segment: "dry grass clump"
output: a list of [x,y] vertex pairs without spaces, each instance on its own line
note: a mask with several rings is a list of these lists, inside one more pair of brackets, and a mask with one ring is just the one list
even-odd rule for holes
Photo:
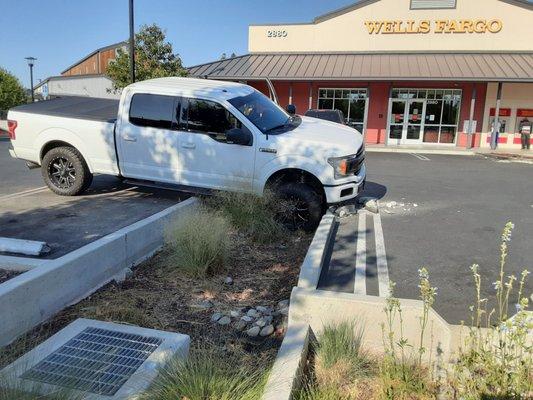
[[287,230],[284,225],[280,222],[279,214],[285,212],[284,202],[277,198],[273,193],[267,192],[262,196],[244,193],[232,192],[222,192],[206,200],[208,206],[226,216],[239,231],[249,236],[254,242],[263,243],[269,243],[278,241],[284,239],[287,234]]
[[318,341],[315,356],[314,370],[311,379],[298,397],[301,400],[340,400],[371,399],[376,390],[375,376],[376,370],[375,364],[369,355],[362,351],[361,344],[362,332],[355,322],[344,322],[337,325],[330,325],[325,327]]
[[202,206],[198,211],[185,215],[167,227],[166,237],[168,256],[174,265],[182,271],[194,277],[199,277],[214,274],[223,268],[229,248],[229,232],[231,228],[227,218]]
[[161,369],[157,378],[143,396],[142,400],[174,400],[178,399],[197,400],[259,400],[264,389],[269,371],[251,367],[234,359],[212,347],[192,348],[187,360],[174,359]]

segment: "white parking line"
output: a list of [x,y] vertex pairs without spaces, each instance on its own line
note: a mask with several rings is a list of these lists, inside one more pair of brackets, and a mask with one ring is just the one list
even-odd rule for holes
[[366,261],[367,257],[366,244],[366,212],[361,212],[358,217],[358,230],[357,234],[356,255],[354,290],[354,294],[366,294]]
[[389,294],[389,279],[388,266],[385,247],[384,238],[380,214],[374,214],[373,216],[375,237],[376,247],[375,246],[376,256],[376,261],[378,280],[378,289],[380,297],[387,297]]
[[411,155],[419,159],[420,160],[426,161],[430,161],[430,158],[427,157],[421,154],[415,153],[408,153]]
[[22,197],[47,190],[47,186],[31,189],[24,191],[19,192],[6,195],[0,196],[0,201],[15,198]]

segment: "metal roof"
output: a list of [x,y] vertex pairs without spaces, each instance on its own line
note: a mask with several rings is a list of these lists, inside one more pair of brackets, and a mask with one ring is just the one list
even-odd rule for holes
[[67,68],[60,72],[62,74],[75,67],[79,64],[96,54],[100,52],[101,52],[115,48],[119,48],[128,45],[129,41],[123,41],[116,43],[99,48],[93,51]]
[[484,81],[533,82],[533,52],[445,52],[421,53],[395,52],[397,53],[258,53],[245,55],[194,66],[189,68],[190,76],[216,79],[249,80],[269,78],[273,80],[349,80],[372,81],[395,80],[468,81]]

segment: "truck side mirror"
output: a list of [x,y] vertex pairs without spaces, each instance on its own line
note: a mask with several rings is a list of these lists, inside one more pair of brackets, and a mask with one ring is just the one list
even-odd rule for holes
[[295,105],[291,104],[290,104],[286,106],[286,111],[287,111],[289,115],[295,115],[296,113],[296,109]]
[[230,144],[245,145],[252,145],[252,137],[251,132],[246,129],[237,128],[233,128],[226,131],[226,142]]

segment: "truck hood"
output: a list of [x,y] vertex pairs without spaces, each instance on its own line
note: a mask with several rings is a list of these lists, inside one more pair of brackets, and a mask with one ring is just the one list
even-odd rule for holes
[[305,142],[306,146],[314,147],[327,157],[332,156],[342,156],[357,153],[363,142],[363,137],[357,130],[340,124],[315,118],[302,116],[302,121],[300,125],[294,129],[278,136],[281,141],[288,141]]

